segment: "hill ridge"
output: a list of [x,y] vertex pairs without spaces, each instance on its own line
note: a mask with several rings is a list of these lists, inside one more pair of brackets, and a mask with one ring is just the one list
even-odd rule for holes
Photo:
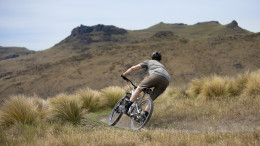
[[[72,29],[73,33],[52,48],[29,55],[20,56],[16,58],[0,61],[0,100],[7,98],[12,94],[22,94],[31,95],[35,93],[44,98],[50,97],[62,92],[70,92],[87,86],[94,89],[101,89],[108,86],[119,85],[124,85],[119,75],[129,67],[147,59],[149,59],[150,53],[156,50],[161,52],[163,56],[162,62],[166,67],[172,79],[171,86],[180,87],[184,85],[192,79],[213,74],[232,76],[249,70],[253,71],[260,68],[260,59],[258,54],[260,54],[260,33],[240,32],[240,27],[235,22],[225,25],[218,24],[217,20],[208,22],[189,25],[179,23],[174,25],[177,29],[172,29],[173,25],[161,24],[163,26],[159,29],[151,28],[142,30],[134,31],[122,29],[111,25],[101,25],[87,26],[81,25]],[[145,71],[135,72],[131,77],[137,83],[144,77]]]

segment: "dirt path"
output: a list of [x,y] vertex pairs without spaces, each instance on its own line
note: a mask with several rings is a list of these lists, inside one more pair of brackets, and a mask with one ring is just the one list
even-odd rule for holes
[[[124,114],[115,126],[116,127],[127,129],[131,129],[130,125],[130,121],[131,119],[127,116]],[[108,123],[109,115],[108,116],[102,117],[99,119],[100,121],[107,124]]]
[[[260,131],[260,121],[238,121],[240,122],[234,121],[209,121],[206,120],[202,121],[190,121],[169,123],[169,124],[164,126],[164,128],[155,128],[155,130],[167,130],[165,129],[175,132],[193,133],[212,132],[243,132]],[[119,122],[114,126],[117,127],[127,129],[131,129],[130,124],[130,118],[125,115],[123,115]],[[108,123],[108,117],[110,116],[104,116],[106,117],[100,117],[102,118],[98,119],[104,123]]]

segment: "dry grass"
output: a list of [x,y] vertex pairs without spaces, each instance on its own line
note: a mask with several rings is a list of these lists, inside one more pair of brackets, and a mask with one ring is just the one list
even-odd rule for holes
[[197,79],[193,79],[190,83],[189,85],[190,87],[188,90],[189,95],[193,97],[196,97],[201,93],[204,82],[204,81],[202,78],[201,80]]
[[[143,130],[135,132],[127,130],[113,129],[115,128],[89,129],[81,126],[63,125],[52,125],[46,124],[37,127],[33,126],[28,126],[14,125],[12,128],[4,130],[4,133],[0,132],[4,138],[0,139],[0,143],[8,145],[24,145],[28,146],[35,145],[75,145],[79,146],[88,145],[146,145],[211,145],[260,145],[259,137],[260,135],[259,131],[254,132],[234,133],[199,133],[175,132],[171,130]],[[16,135],[14,137],[10,135]]]
[[190,82],[188,91],[186,92],[192,97],[202,97],[208,99],[224,99],[230,97],[238,96],[242,95],[246,95],[250,96],[257,95],[260,93],[260,70],[251,73],[247,72],[243,74],[241,74],[234,78],[217,76],[218,75],[214,75],[210,77],[206,77],[201,79],[195,79]]
[[245,88],[244,93],[246,95],[252,96],[259,95],[260,93],[260,70],[259,70],[255,72],[252,72],[248,78],[248,81]]
[[55,120],[53,121],[57,120],[61,122],[67,122],[65,121],[71,122],[75,124],[80,123],[81,119],[85,113],[82,107],[81,101],[73,96],[69,96],[65,94],[61,94],[49,100],[49,107],[48,111],[47,118],[48,119],[52,121]]
[[45,115],[48,108],[48,104],[47,101],[41,98],[36,95],[33,95],[35,96],[29,98],[29,101],[30,99],[33,103],[33,105],[37,107],[38,115],[39,113],[40,118],[44,118]]
[[179,98],[183,96],[183,91],[176,91],[174,95],[170,96],[167,92],[160,97],[157,98],[154,103],[154,108],[153,115],[149,123],[149,127],[157,127],[165,128],[174,127],[177,129],[179,128],[175,126],[181,125],[180,129],[185,128],[184,123],[186,123],[189,129],[200,129],[200,127],[206,127],[211,125],[201,125],[200,121],[206,121],[206,123],[213,123],[217,124],[222,122],[231,121],[236,123],[242,122],[255,121],[259,120],[260,102],[260,96],[244,96],[242,95],[238,97],[224,100],[208,100],[204,98],[185,98]]
[[38,108],[39,106],[33,103],[33,100],[31,100],[22,95],[16,95],[18,96],[13,96],[9,98],[11,99],[6,100],[1,108],[0,119],[0,125],[10,125],[16,123],[33,124],[40,118],[39,114],[39,110]]
[[210,99],[225,98],[229,96],[229,90],[231,86],[227,79],[219,76],[214,75],[206,79],[204,80],[206,80],[202,86],[202,92],[198,95],[207,98],[205,99]]
[[125,92],[122,88],[114,86],[110,86],[110,87],[105,88],[101,90],[101,95],[102,99],[101,103],[103,106],[113,108],[115,104],[116,104],[118,100],[124,96]]
[[86,109],[91,112],[97,111],[97,110],[101,109],[102,105],[100,103],[100,96],[101,98],[100,92],[99,92],[95,90],[93,90],[89,88],[84,88],[86,89],[81,89],[76,92],[77,99],[78,97],[82,102],[82,107]]
[[249,72],[245,72],[245,73],[238,75],[237,78],[231,79],[230,83],[231,82],[230,94],[233,96],[237,96],[241,95],[246,87],[246,86],[248,82],[248,80],[250,76]]

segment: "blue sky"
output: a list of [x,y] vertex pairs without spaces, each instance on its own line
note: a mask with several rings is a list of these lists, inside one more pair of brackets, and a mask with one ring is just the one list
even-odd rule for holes
[[25,47],[31,50],[44,50],[51,47],[65,38],[70,34],[72,29],[82,24],[88,26],[99,24],[112,25],[130,30],[138,30],[147,28],[160,22],[171,23],[184,23],[190,25],[192,25],[198,22],[213,21],[218,21],[224,25],[229,23],[233,20],[237,21],[240,27],[253,32],[260,32],[260,0],[219,0],[215,1],[211,0],[95,0],[11,0],[0,0],[0,46],[14,46]]

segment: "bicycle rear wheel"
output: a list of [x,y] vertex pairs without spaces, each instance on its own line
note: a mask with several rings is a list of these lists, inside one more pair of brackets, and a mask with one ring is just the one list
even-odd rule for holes
[[[153,103],[151,99],[149,98],[144,100],[139,103],[138,104],[138,109],[135,108],[133,112],[134,114],[134,115],[131,119],[131,128],[134,130],[138,130],[142,128],[147,124],[151,117],[153,110]],[[143,113],[146,111],[146,109],[148,114],[147,116]],[[149,109],[148,111],[147,109],[147,107],[149,107],[148,110]]]
[[122,117],[123,113],[119,108],[119,106],[123,103],[124,99],[124,97],[120,99],[116,104],[112,110],[112,111],[109,117],[108,121],[108,125],[112,126],[116,125],[116,124],[120,119]]

